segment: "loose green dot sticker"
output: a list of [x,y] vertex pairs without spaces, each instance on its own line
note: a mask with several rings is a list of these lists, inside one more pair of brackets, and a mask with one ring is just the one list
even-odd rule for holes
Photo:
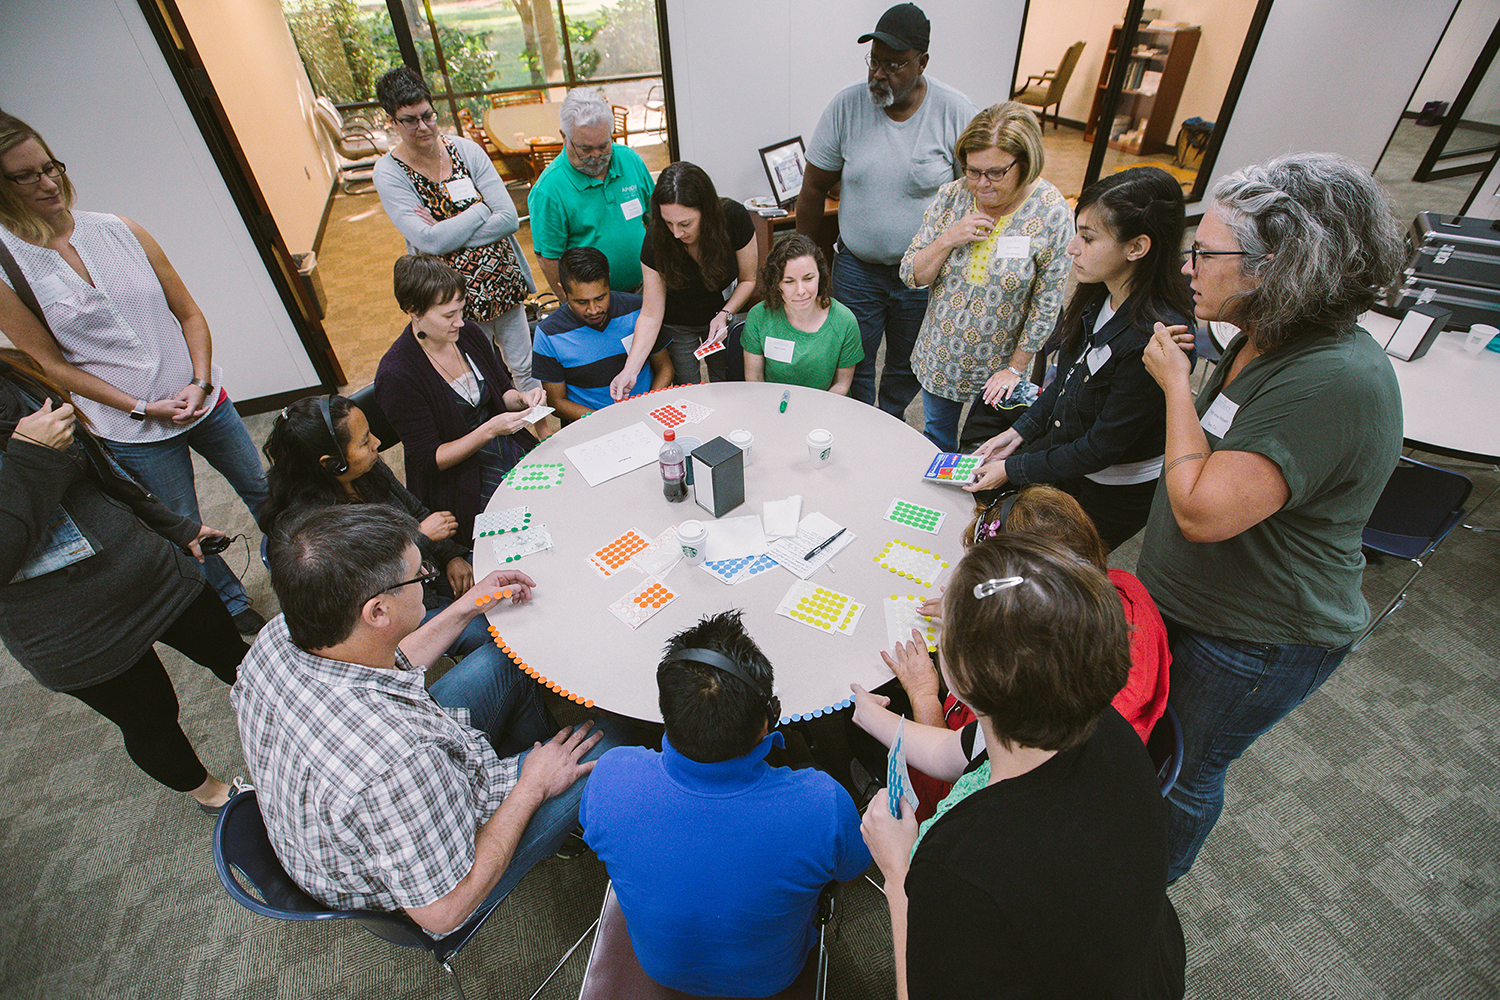
[[885,517],[888,521],[913,527],[922,531],[934,534],[939,532],[946,516],[944,512],[899,499],[893,499]]

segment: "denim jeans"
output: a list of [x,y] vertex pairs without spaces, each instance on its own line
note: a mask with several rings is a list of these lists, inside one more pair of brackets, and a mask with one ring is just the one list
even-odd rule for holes
[[[430,687],[429,692],[438,705],[469,710],[471,726],[486,733],[498,754],[503,758],[528,750],[537,742],[549,740],[558,728],[540,697],[540,687],[520,670],[492,641],[488,641],[461,660]],[[475,621],[483,622],[483,616],[476,616]]]
[[[488,645],[493,645],[487,626],[487,620],[484,615],[478,615],[473,618],[446,652],[452,658],[457,661]],[[452,602],[446,600],[438,607],[429,609],[424,613],[423,626]]]
[[1253,644],[1207,636],[1175,622],[1166,621],[1172,655],[1169,702],[1181,721],[1184,737],[1184,755],[1180,775],[1168,798],[1169,879],[1176,880],[1188,871],[1223,808],[1226,768],[1258,738],[1309,696],[1329,677],[1350,649],[1348,645],[1330,649],[1294,644]]
[[875,361],[883,334],[886,342],[885,362],[879,385],[879,408],[901,419],[920,387],[911,369],[910,358],[928,302],[928,289],[910,289],[901,281],[898,265],[872,264],[861,260],[841,247],[834,258],[832,296],[850,309],[858,321],[865,358],[855,368],[851,397],[871,405],[877,403]]
[[930,393],[924,389],[921,394],[924,422],[924,435],[942,452],[956,452],[958,448],[958,422],[964,403],[950,400]]
[[[190,429],[167,440],[145,443],[110,440],[107,444],[119,464],[172,510],[201,523],[189,447],[205,458],[232,486],[254,516],[268,494],[259,454],[231,401],[223,395],[211,412]],[[204,562],[204,573],[232,616],[250,607],[243,585],[219,555],[208,555]]]

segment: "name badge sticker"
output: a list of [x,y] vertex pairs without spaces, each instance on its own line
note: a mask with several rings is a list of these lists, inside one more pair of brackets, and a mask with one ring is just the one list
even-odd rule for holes
[[33,283],[33,290],[39,305],[44,308],[55,303],[70,300],[73,296],[73,292],[60,276],[53,274]]
[[1211,405],[1199,422],[1206,432],[1222,440],[1227,434],[1240,406],[1225,395],[1221,394]]
[[795,347],[794,341],[777,338],[767,337],[764,341],[764,356],[781,363],[790,364],[793,358]]
[[621,203],[621,209],[624,219],[631,220],[641,217],[643,213],[643,209],[642,204],[639,198],[633,198]]
[[994,256],[998,259],[1012,259],[1025,258],[1031,256],[1031,240],[1029,236],[1023,235],[1019,236],[1004,236],[996,238]]
[[476,187],[471,178],[463,177],[446,181],[446,188],[450,198],[455,202],[477,199],[479,195]]
[[1110,344],[1104,344],[1089,351],[1086,357],[1088,369],[1090,376],[1094,375],[1112,356],[1112,349]]

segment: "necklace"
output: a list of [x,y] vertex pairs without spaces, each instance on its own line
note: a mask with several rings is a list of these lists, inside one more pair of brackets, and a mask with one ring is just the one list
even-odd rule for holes
[[[462,379],[465,374],[472,374],[469,370],[456,375],[438,358],[437,353],[423,349],[432,363],[445,378],[450,385]],[[454,344],[454,349],[458,354],[464,368],[468,368],[467,362]],[[471,405],[477,401],[471,400]]]

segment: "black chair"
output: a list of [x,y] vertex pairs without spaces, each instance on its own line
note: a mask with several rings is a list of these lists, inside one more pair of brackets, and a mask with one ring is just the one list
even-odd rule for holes
[[379,450],[384,451],[400,442],[399,436],[390,424],[375,398],[373,382],[347,395],[350,401],[360,408],[367,420],[370,430],[380,442]]
[[1424,561],[1462,520],[1467,512],[1463,507],[1473,487],[1470,478],[1457,472],[1403,457],[1398,463],[1380,497],[1362,534],[1363,547],[1372,552],[1413,562],[1416,567],[1383,611],[1371,621],[1352,648],[1357,648],[1374,629],[1405,602],[1408,590],[1424,567]]
[[1162,796],[1166,797],[1173,787],[1180,773],[1184,750],[1183,735],[1179,719],[1169,704],[1165,712],[1152,728],[1146,746],[1157,771]]
[[725,356],[727,380],[745,382],[744,357],[741,340],[746,321],[740,320],[731,323],[725,341]]
[[465,1000],[460,981],[451,961],[481,927],[496,907],[477,913],[453,933],[434,940],[404,913],[354,910],[333,910],[305,893],[285,871],[269,842],[254,790],[247,790],[230,798],[217,819],[213,836],[214,863],[220,878],[231,899],[260,916],[293,921],[315,921],[351,919],[385,941],[429,952],[448,976],[458,1000]]

